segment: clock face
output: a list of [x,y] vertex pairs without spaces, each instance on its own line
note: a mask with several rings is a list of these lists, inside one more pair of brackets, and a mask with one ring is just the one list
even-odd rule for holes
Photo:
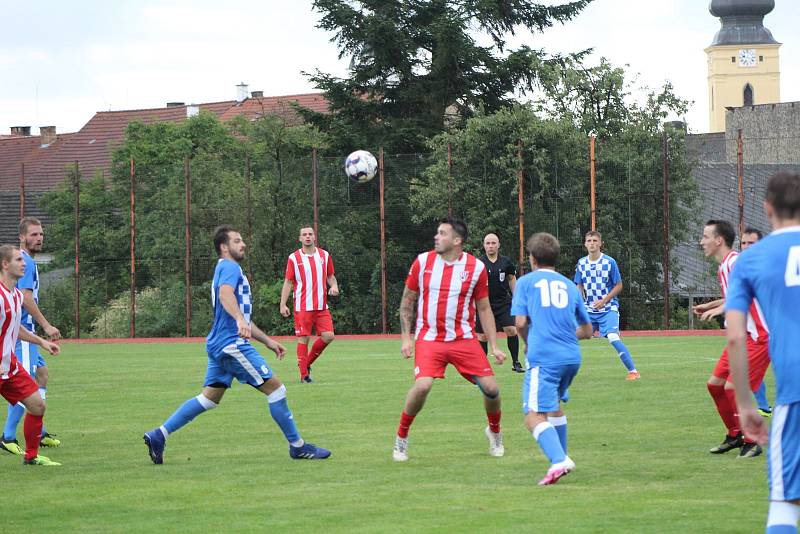
[[756,53],[755,49],[740,49],[738,55],[738,62],[739,66],[744,67],[756,67]]

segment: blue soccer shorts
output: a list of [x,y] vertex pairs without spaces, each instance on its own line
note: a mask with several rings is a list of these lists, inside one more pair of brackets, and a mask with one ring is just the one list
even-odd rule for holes
[[234,377],[241,383],[257,387],[261,385],[273,376],[273,372],[259,353],[248,343],[239,345],[233,344],[224,347],[220,353],[214,355],[208,354],[208,366],[204,386],[225,387],[230,387]]
[[44,358],[40,353],[38,349],[38,345],[18,339],[15,348],[15,354],[20,364],[31,376],[35,378],[37,368],[47,366]]
[[524,415],[531,412],[545,413],[559,411],[560,403],[568,401],[568,389],[579,369],[581,364],[565,364],[545,367],[531,367],[526,371],[523,383],[522,398]]
[[610,333],[619,333],[619,315],[618,311],[610,310],[610,311],[599,313],[589,313],[589,315],[594,332],[599,332],[602,337],[606,337]]
[[774,408],[770,431],[770,437],[768,453],[768,468],[770,488],[770,500],[781,501],[788,501],[800,499],[800,401],[786,405],[778,405]]

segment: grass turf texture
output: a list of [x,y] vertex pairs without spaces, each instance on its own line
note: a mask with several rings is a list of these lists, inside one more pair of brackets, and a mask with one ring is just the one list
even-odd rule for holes
[[549,532],[754,532],[763,530],[767,507],[765,458],[737,459],[734,452],[718,456],[707,453],[725,434],[704,384],[724,344],[724,338],[626,338],[643,379],[626,383],[624,369],[608,343],[597,339],[583,343],[584,361],[567,405],[570,453],[578,468],[554,487],[536,487],[548,464],[523,426],[520,405],[522,375],[511,372],[509,363],[496,369],[504,400],[505,458],[491,458],[483,431],[486,421],[479,392],[449,368],[446,380],[438,381],[410,432],[409,462],[400,465],[390,460],[393,438],[405,395],[412,382],[412,365],[399,355],[399,341],[336,341],[313,367],[314,385],[299,385],[292,342],[286,360],[278,362],[265,348],[269,363],[288,386],[288,399],[304,439],[332,449],[333,457],[325,461],[291,461],[285,441],[269,415],[265,396],[237,383],[219,406],[170,437],[162,467],[150,463],[141,433],[160,424],[186,399],[200,392],[206,360],[202,344],[64,344],[62,356],[49,358],[51,375],[46,426],[62,440],[62,447],[42,452],[65,465],[58,468],[24,468],[19,457],[0,455],[3,486],[15,503],[4,508],[3,529],[10,532],[248,532],[398,532],[402,531]]

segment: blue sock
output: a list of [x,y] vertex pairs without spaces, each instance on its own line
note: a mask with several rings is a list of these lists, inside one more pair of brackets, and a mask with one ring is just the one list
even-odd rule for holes
[[217,404],[211,401],[201,394],[196,397],[191,398],[182,404],[177,411],[172,414],[163,424],[162,428],[162,432],[166,431],[165,436],[178,430],[193,420],[198,415],[208,410],[215,408]]
[[289,443],[294,444],[301,441],[299,433],[297,429],[286,399],[286,390],[285,385],[283,385],[268,396],[268,401],[270,413],[272,417],[278,425]]
[[611,344],[618,353],[620,359],[623,364],[629,372],[635,370],[635,366],[628,350],[624,344],[619,340],[611,341]]
[[548,417],[548,421],[552,424],[556,431],[558,435],[559,441],[565,454],[567,453],[567,420],[566,416],[561,416],[559,417]]
[[766,387],[763,381],[760,386],[756,392],[754,392],[754,396],[757,402],[758,408],[763,410],[770,411],[771,409],[767,398],[766,391]]
[[554,427],[548,422],[544,422],[538,424],[532,433],[534,437],[537,441],[540,447],[552,464],[561,462],[565,459],[566,454],[560,443],[558,434]]
[[774,525],[766,527],[766,534],[797,534],[798,530],[796,526],[788,525]]
[[25,412],[24,406],[20,403],[8,406],[8,413],[3,432],[3,438],[7,440],[12,440],[17,439],[17,430],[19,423]]

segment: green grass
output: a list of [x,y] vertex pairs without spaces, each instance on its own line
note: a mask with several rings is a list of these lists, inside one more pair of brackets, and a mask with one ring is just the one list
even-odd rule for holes
[[405,395],[412,382],[412,363],[401,359],[398,341],[335,341],[314,367],[315,384],[298,384],[292,343],[286,361],[269,363],[287,383],[290,403],[303,437],[334,451],[328,461],[290,461],[283,437],[269,415],[265,398],[247,386],[235,385],[220,406],[170,437],[163,466],[152,465],[140,436],[167,418],[184,400],[199,393],[205,369],[205,348],[198,344],[64,344],[62,356],[49,358],[51,373],[46,426],[62,440],[63,446],[43,453],[64,464],[61,468],[23,468],[18,457],[0,456],[0,481],[13,504],[3,508],[4,531],[39,532],[525,532],[753,532],[762,531],[768,506],[764,457],[740,461],[733,455],[712,456],[706,451],[725,435],[704,384],[724,343],[724,338],[626,338],[643,377],[639,382],[626,383],[624,369],[605,340],[593,340],[583,345],[584,362],[567,405],[570,453],[578,468],[554,487],[535,486],[548,467],[533,438],[524,430],[520,408],[521,375],[512,373],[508,365],[496,369],[503,393],[506,457],[490,458],[483,430],[486,423],[479,392],[450,369],[446,380],[438,381],[410,434],[410,461],[401,465],[391,461],[393,438]]

